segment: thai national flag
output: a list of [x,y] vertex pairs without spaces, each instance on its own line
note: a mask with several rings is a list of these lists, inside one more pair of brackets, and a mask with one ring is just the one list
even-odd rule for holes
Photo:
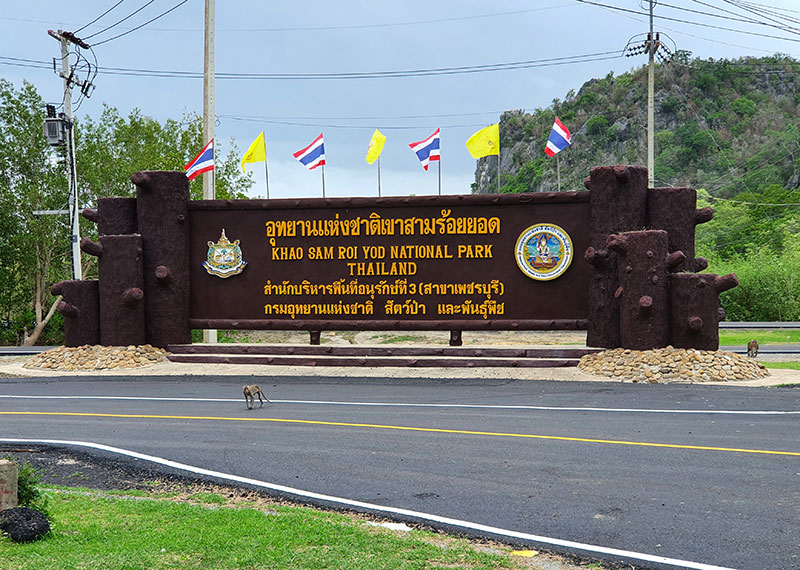
[[325,165],[325,154],[323,137],[323,133],[320,133],[316,139],[306,147],[292,154],[294,157],[309,170],[312,170],[321,165]]
[[545,150],[545,154],[552,157],[553,156],[571,144],[571,134],[564,124],[556,117]]
[[417,156],[421,163],[424,170],[428,170],[429,161],[440,161],[440,130],[438,127],[435,132],[427,138],[421,141],[410,143],[409,146]]
[[214,157],[213,138],[208,143],[192,161],[185,166],[186,174],[189,180],[193,180],[200,174],[214,170]]

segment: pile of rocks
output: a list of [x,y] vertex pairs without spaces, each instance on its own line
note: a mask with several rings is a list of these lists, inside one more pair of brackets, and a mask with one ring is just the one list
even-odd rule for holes
[[93,345],[86,345],[78,347],[60,347],[38,354],[25,364],[24,368],[38,368],[71,371],[84,370],[123,369],[137,368],[154,364],[165,360],[168,352],[160,348],[155,347],[148,345],[120,347]]
[[764,366],[754,360],[734,353],[723,351],[707,351],[691,349],[677,349],[670,346],[664,348],[645,351],[639,351],[620,348],[587,355],[581,358],[578,367],[585,372],[619,379],[623,381],[658,383],[664,381],[702,382],[718,382],[757,379],[765,377],[771,374]]

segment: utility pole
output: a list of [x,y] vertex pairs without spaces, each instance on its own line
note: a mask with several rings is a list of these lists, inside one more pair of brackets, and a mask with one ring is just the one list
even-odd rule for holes
[[[214,46],[215,40],[214,36],[215,26],[215,0],[205,0],[205,25],[204,48],[203,119],[203,144],[207,144],[215,135],[214,79],[215,71],[215,50]],[[215,199],[215,187],[214,182],[215,170],[203,174],[203,199]]]
[[[214,79],[215,71],[215,40],[214,36],[215,26],[215,0],[205,0],[204,52],[203,113],[203,140],[205,144],[215,137]],[[215,169],[203,174],[203,198],[212,201],[215,197]],[[217,343],[217,329],[204,329],[203,334],[203,342],[208,343]],[[216,161],[216,147],[215,150],[215,163]]]
[[66,162],[67,166],[69,197],[68,201],[71,219],[71,244],[72,250],[73,280],[81,280],[82,276],[79,228],[79,201],[76,170],[76,160],[74,130],[74,122],[72,110],[72,87],[77,84],[87,96],[91,89],[91,84],[88,80],[81,82],[74,76],[73,71],[69,63],[69,44],[71,43],[85,49],[90,48],[87,44],[70,32],[48,30],[48,34],[60,43],[61,53],[61,76],[64,82],[64,108],[63,117],[66,124]]
[[647,136],[647,157],[648,179],[648,187],[654,187],[654,79],[654,64],[655,54],[658,47],[656,37],[654,33],[654,0],[649,0],[649,7],[650,29],[647,42],[649,59],[648,72],[648,113]]
[[673,54],[669,47],[661,41],[661,34],[654,31],[654,7],[657,0],[649,0],[649,7],[650,29],[645,40],[639,44],[632,44],[633,38],[627,43],[625,56],[630,57],[648,52],[648,74],[647,129],[647,152],[648,186],[652,188],[655,184],[654,179],[654,139],[655,131],[654,108],[654,72],[655,58],[658,57],[661,63],[669,63]]

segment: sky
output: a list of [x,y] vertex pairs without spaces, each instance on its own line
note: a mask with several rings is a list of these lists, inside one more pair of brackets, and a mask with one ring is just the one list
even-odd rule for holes
[[[426,173],[408,145],[441,129],[442,194],[468,194],[477,167],[464,146],[471,133],[498,121],[502,111],[544,109],[589,79],[624,73],[647,63],[646,56],[623,57],[626,46],[640,44],[649,29],[649,3],[645,0],[497,0],[490,2],[472,0],[369,2],[362,0],[284,2],[216,1],[215,52],[217,78],[215,82],[216,146],[226,155],[234,141],[241,155],[262,130],[266,133],[270,198],[321,197],[321,170],[308,171],[291,156],[323,132],[326,152],[325,184],[327,197],[377,196],[377,166],[364,160],[375,127],[388,137],[381,158],[381,193],[385,196],[438,193],[438,165],[433,162]],[[59,105],[63,94],[63,81],[53,73],[50,61],[59,55],[59,43],[47,34],[48,29],[72,31],[93,47],[80,52],[99,67],[93,93],[79,104],[75,116],[99,118],[104,102],[126,116],[135,108],[162,122],[189,112],[203,113],[204,0],[101,0],[6,2],[0,16],[0,76],[20,87],[24,79],[33,84],[45,100]],[[783,53],[800,59],[800,4],[795,0],[771,0],[769,4],[742,0],[671,0],[654,3],[655,27],[670,49],[688,50],[697,58],[732,58]],[[247,165],[254,179],[251,197],[266,196],[264,164]],[[318,78],[319,74],[366,74],[379,77]],[[498,64],[518,64],[509,69],[474,72]],[[138,29],[143,24],[173,8],[171,12]],[[111,74],[111,68],[123,69],[125,74]]]

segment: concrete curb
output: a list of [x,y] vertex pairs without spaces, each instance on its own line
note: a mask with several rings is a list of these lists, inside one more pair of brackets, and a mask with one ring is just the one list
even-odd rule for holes
[[[585,373],[576,368],[539,368],[523,369],[501,368],[480,368],[458,369],[436,368],[419,369],[386,367],[372,368],[248,365],[219,365],[176,363],[167,361],[138,368],[71,371],[23,368],[25,363],[33,356],[0,357],[0,374],[29,378],[89,376],[95,377],[134,376],[250,376],[260,378],[298,376],[352,378],[390,377],[405,378],[468,378],[572,381],[618,383],[627,381]],[[722,386],[763,387],[795,383],[800,385],[800,370],[770,369],[771,375],[762,379],[732,382],[707,382],[694,384]]]

